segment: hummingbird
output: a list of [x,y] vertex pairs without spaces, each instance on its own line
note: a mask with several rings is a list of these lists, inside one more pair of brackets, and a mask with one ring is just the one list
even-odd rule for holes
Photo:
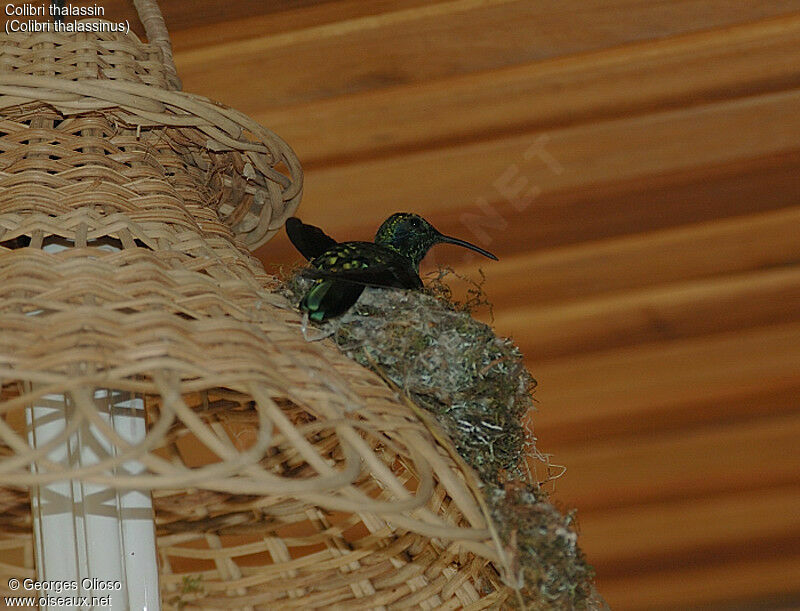
[[474,251],[494,260],[498,260],[495,255],[467,241],[442,234],[420,215],[400,211],[386,219],[377,231],[373,242],[359,241],[337,242],[317,227],[304,223],[294,216],[286,220],[286,231],[291,242],[304,257],[310,261],[311,268],[303,274],[316,280],[298,305],[312,321],[319,322],[341,315],[354,305],[366,286],[389,288],[418,289],[424,287],[418,271],[420,263],[432,246],[439,243],[455,244]]

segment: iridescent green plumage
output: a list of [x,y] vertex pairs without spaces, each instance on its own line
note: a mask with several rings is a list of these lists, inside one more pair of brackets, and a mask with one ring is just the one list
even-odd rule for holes
[[357,241],[337,243],[318,228],[304,223],[293,217],[286,221],[287,234],[294,245],[312,264],[305,274],[316,281],[300,302],[299,307],[307,312],[311,320],[320,321],[342,314],[354,304],[366,286],[393,288],[420,289],[423,285],[418,272],[420,262],[435,243],[452,243],[468,248],[494,259],[494,255],[470,243],[442,234],[420,216],[408,213],[395,213],[380,226],[373,243]]

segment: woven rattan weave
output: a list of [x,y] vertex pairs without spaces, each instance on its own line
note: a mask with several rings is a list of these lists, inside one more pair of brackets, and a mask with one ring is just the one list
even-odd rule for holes
[[[42,483],[64,479],[151,491],[154,502],[164,605],[218,608],[489,608],[511,599],[505,552],[494,538],[468,474],[382,381],[323,342],[307,343],[300,332],[298,314],[270,290],[275,283],[248,251],[270,238],[298,205],[302,184],[299,162],[280,138],[236,111],[181,91],[163,44],[144,44],[132,34],[41,34],[4,36],[0,56],[0,432],[0,591],[11,577],[34,576],[27,491]],[[50,462],[25,437],[25,408],[55,395],[64,397],[71,414],[67,434],[92,427],[117,448],[96,465],[72,470]],[[143,443],[130,446],[99,418],[92,392],[99,388],[136,394],[145,400],[149,431]],[[146,466],[144,474],[128,475],[120,466],[133,457]]]

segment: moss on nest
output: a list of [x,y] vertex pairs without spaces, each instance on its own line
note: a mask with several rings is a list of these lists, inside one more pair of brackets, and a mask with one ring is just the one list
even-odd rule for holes
[[[522,420],[533,406],[532,393],[536,382],[525,367],[519,349],[510,340],[496,337],[491,328],[470,316],[472,307],[487,304],[479,285],[473,284],[464,303],[455,303],[443,279],[448,272],[439,272],[425,292],[367,288],[353,308],[342,316],[319,325],[322,336],[330,336],[346,355],[366,367],[377,371],[402,389],[415,403],[433,414],[466,462],[477,471],[483,483],[486,499],[502,540],[514,550],[524,584],[521,589],[527,608],[572,609],[603,607],[592,585],[593,572],[577,545],[573,514],[562,515],[548,500],[546,494],[528,473],[526,456],[538,456],[532,434]],[[297,304],[311,282],[296,273],[288,278],[280,291]]]
[[501,539],[516,544],[522,578],[522,590],[523,598],[530,609],[550,609],[597,608],[603,606],[592,585],[593,572],[577,544],[577,535],[574,529],[575,511],[563,515],[550,503],[545,492],[541,488],[528,484],[508,483],[504,487],[492,486],[487,487],[487,500]]

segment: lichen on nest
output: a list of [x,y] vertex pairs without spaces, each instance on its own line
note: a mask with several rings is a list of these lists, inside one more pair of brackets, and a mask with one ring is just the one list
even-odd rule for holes
[[[592,585],[593,572],[577,546],[572,515],[563,516],[548,500],[544,491],[529,473],[526,456],[538,456],[532,433],[522,422],[533,406],[532,394],[536,382],[524,365],[519,349],[511,340],[497,337],[489,326],[471,317],[473,307],[487,304],[479,284],[472,283],[466,302],[454,302],[444,279],[452,271],[439,271],[429,282],[426,291],[366,289],[354,307],[340,317],[319,325],[321,335],[330,337],[347,356],[391,381],[419,406],[432,413],[466,463],[476,470],[482,482],[485,498],[505,544],[511,546],[519,566],[525,603],[530,608],[576,609],[602,607]],[[292,273],[285,281],[280,291],[296,304],[311,283],[299,273]]]

